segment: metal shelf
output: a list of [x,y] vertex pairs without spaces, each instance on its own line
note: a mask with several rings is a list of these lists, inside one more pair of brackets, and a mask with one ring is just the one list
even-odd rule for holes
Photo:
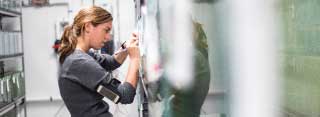
[[0,116],[4,115],[5,114],[11,110],[15,108],[15,104],[16,103],[12,102],[10,103],[5,106],[1,108],[0,109]]
[[15,105],[18,106],[24,103],[25,99],[25,96],[21,96],[21,97],[14,98]]
[[21,16],[21,13],[16,11],[13,11],[6,9],[0,7],[0,18],[1,16],[10,17],[14,17]]
[[21,33],[23,31],[19,30],[0,30],[2,32],[17,33]]
[[23,96],[16,98],[13,102],[9,103],[6,105],[2,107],[0,107],[0,116],[2,116],[11,110],[19,106],[24,103],[25,97],[26,96]]
[[17,54],[10,55],[0,56],[0,60],[5,59],[13,58],[17,57],[21,57],[25,54],[21,53],[17,53]]

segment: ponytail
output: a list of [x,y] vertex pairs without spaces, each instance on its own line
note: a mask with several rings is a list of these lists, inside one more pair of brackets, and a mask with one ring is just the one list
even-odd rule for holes
[[64,30],[63,34],[61,38],[61,45],[58,51],[59,55],[60,55],[59,60],[60,64],[62,64],[68,55],[69,56],[75,49],[77,44],[77,40],[73,30],[72,26],[66,26]]
[[59,57],[60,55],[59,60],[60,64],[64,64],[63,63],[68,55],[69,56],[75,50],[77,43],[77,38],[84,35],[85,24],[87,23],[91,23],[95,26],[111,21],[112,21],[112,17],[110,13],[101,7],[93,6],[94,7],[84,8],[86,9],[81,9],[75,17],[73,21],[72,26],[66,26],[64,30],[63,34],[61,38],[61,45],[58,51]]

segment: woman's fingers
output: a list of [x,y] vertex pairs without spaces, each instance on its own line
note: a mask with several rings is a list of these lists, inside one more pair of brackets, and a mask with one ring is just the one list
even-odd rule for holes
[[132,35],[134,37],[138,37],[138,33],[137,32],[133,32]]
[[139,42],[138,33],[134,32],[133,32],[131,37],[130,38],[128,45],[129,45],[128,50],[128,51],[130,58],[139,58],[140,54],[138,46],[139,46]]
[[134,45],[139,46],[139,41],[137,40],[135,40]]
[[133,31],[132,36],[130,40],[130,45],[133,44],[132,46],[138,46],[139,44],[139,40],[136,32],[134,32]]

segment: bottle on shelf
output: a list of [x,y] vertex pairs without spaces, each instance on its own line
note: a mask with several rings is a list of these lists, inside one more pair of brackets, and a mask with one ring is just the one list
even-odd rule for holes
[[14,44],[13,43],[12,32],[8,32],[8,36],[9,46],[8,50],[9,48],[9,52],[8,55],[12,55],[13,53],[13,46]]
[[12,76],[10,73],[8,76],[7,74],[6,82],[7,96],[7,98],[8,102],[12,102],[12,95],[11,84],[10,80]]
[[6,57],[9,53],[9,38],[8,40],[9,37],[8,32],[4,32],[3,35],[4,33],[4,54]]
[[4,38],[3,33],[4,32],[0,31],[0,56],[3,56],[4,54]]

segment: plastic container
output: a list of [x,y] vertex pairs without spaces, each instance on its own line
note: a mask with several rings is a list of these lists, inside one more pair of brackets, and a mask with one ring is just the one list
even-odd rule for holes
[[8,50],[9,48],[9,52],[8,55],[12,55],[13,53],[13,43],[12,32],[8,32],[8,36],[9,46]]
[[17,73],[13,73],[15,74],[12,74],[11,80],[12,86],[12,98],[14,99],[18,97],[18,93],[17,82]]
[[20,95],[23,96],[25,95],[25,81],[24,72],[20,72],[19,77],[20,75],[19,79],[19,83],[20,93],[21,91]]
[[3,35],[4,33],[4,55],[9,55],[9,37],[8,32],[4,32]]
[[4,36],[2,31],[0,31],[0,56],[3,56],[4,54]]
[[7,98],[8,102],[11,102],[12,100],[12,89],[11,86],[12,88],[11,80],[10,80],[12,76],[13,75],[8,75],[5,80],[6,82]]
[[15,10],[20,13],[21,13],[21,11],[22,1],[20,0],[16,0],[15,2],[16,6]]
[[1,87],[0,91],[1,97],[3,98],[3,102],[5,103],[8,103],[9,102],[8,99],[7,90],[6,86],[7,88],[6,80],[7,76],[4,76],[1,80],[0,85],[1,85],[0,89]]
[[18,32],[14,32],[13,37],[13,54],[17,54],[17,35],[16,37],[17,33]]
[[20,53],[22,53],[22,43],[21,32],[19,32],[18,34],[17,32],[17,36],[16,34],[18,43],[17,45],[17,50],[18,48],[17,52]]
[[0,103],[4,103],[5,101],[4,91],[3,86],[4,86],[3,83],[3,78],[5,77],[0,77]]
[[6,0],[2,0],[2,8],[7,9],[8,9],[8,2],[10,1]]

